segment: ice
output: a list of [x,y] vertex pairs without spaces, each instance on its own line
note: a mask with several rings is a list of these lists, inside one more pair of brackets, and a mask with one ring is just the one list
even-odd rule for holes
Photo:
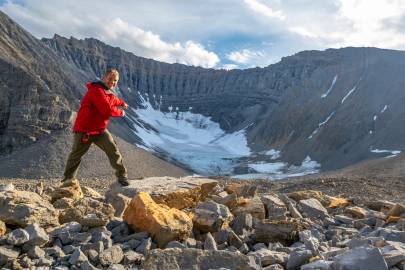
[[131,108],[132,112],[128,113],[126,118],[134,133],[141,141],[138,146],[148,151],[160,154],[189,168],[195,173],[201,175],[233,175],[235,167],[250,169],[253,175],[262,174],[267,175],[268,179],[279,179],[294,175],[302,175],[317,172],[318,163],[307,157],[300,166],[293,166],[283,161],[275,162],[269,162],[270,160],[279,159],[281,150],[272,149],[264,152],[261,160],[252,160],[252,152],[248,145],[246,131],[250,125],[232,133],[227,133],[215,122],[209,117],[189,111],[178,111],[172,106],[168,106],[169,112],[161,112],[157,104],[154,108],[148,98],[140,95],[141,104],[140,108]]
[[302,162],[300,166],[289,165],[283,162],[265,163],[263,162],[259,163],[249,164],[249,167],[255,170],[255,173],[235,175],[231,178],[246,179],[260,179],[277,180],[285,178],[292,177],[302,176],[319,172],[319,169],[322,165],[315,161],[313,161],[308,155]]
[[341,103],[343,104],[346,99],[356,90],[356,86],[354,86],[346,95],[342,100]]
[[387,110],[388,106],[389,105],[385,105],[383,109],[382,108],[381,113],[383,113]]
[[338,77],[338,75],[335,75],[335,76],[330,86],[326,92],[327,93],[322,94],[321,98],[323,98],[327,97],[329,93],[330,93],[332,89],[335,84]]
[[373,120],[376,121],[377,119],[377,115],[374,115]]
[[273,149],[271,149],[262,153],[265,155],[266,155],[270,156],[272,160],[279,158],[280,158],[281,155],[280,154],[281,151]]

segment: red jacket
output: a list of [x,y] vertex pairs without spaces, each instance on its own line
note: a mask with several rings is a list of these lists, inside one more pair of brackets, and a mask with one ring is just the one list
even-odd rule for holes
[[102,82],[95,82],[91,83],[87,83],[86,86],[88,90],[82,100],[73,129],[74,132],[85,132],[89,134],[99,134],[104,132],[109,122],[109,117],[121,117],[125,115],[124,111],[116,107],[119,106],[123,106],[125,102],[112,94]]

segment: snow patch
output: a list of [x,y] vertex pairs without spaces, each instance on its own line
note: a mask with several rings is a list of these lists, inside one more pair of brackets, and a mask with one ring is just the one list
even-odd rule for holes
[[374,115],[373,120],[376,121],[377,119],[377,115]]
[[387,110],[388,106],[389,105],[385,105],[384,108],[379,112],[382,113],[383,113]]
[[374,149],[369,150],[373,153],[386,153],[391,155],[385,157],[385,158],[389,158],[394,157],[401,153],[401,151],[399,150],[388,150]]
[[327,93],[322,94],[321,97],[322,98],[326,98],[328,96],[332,89],[335,84],[338,77],[338,75],[335,75],[335,76],[330,86],[326,92]]
[[356,90],[356,86],[354,86],[346,95],[342,100],[341,103],[343,104],[346,99]]
[[317,127],[308,138],[308,139],[312,139],[314,135],[318,133],[319,129],[328,122],[335,113],[335,111],[331,113],[324,121],[319,123],[318,125],[318,129]]
[[273,149],[270,149],[270,150],[262,152],[260,153],[264,153],[263,154],[271,157],[269,158],[273,160],[279,158],[280,158],[281,154],[280,155],[281,151]]

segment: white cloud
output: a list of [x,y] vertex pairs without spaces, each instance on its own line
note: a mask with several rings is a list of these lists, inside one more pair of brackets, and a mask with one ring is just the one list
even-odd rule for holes
[[289,27],[288,30],[293,33],[296,33],[300,35],[305,37],[314,38],[318,37],[317,35],[311,32],[307,29],[303,27],[297,26],[293,26],[295,27]]
[[252,51],[248,49],[244,49],[241,51],[235,51],[228,54],[227,53],[227,58],[232,61],[237,63],[244,64],[251,62],[252,59],[258,58],[263,56],[263,53],[259,52]]
[[178,63],[209,68],[216,66],[220,61],[218,56],[213,52],[206,50],[202,44],[191,40],[169,42],[165,41],[158,35],[150,31],[144,30],[118,17],[109,19],[90,13],[83,13],[84,8],[77,10],[74,6],[70,9],[49,5],[38,8],[42,5],[36,6],[32,1],[23,6],[12,2],[8,2],[2,6],[2,10],[14,18],[18,18],[19,22],[25,25],[29,25],[31,29],[37,37],[52,36],[54,32],[68,37],[73,36],[77,38],[93,37],[101,40],[109,45],[118,46],[139,56],[140,56],[170,63]]
[[245,0],[243,1],[247,4],[249,8],[258,13],[268,17],[280,19],[278,20],[285,20],[285,16],[283,15],[282,11],[278,10],[279,11],[274,11],[273,9],[266,5],[256,0]]
[[234,64],[225,64],[220,67],[226,70],[230,70],[239,68],[238,67],[238,65]]

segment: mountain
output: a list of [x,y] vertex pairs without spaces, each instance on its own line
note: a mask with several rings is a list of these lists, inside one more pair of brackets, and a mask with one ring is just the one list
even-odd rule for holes
[[[307,157],[319,163],[322,170],[341,168],[365,159],[378,157],[380,149],[388,152],[404,150],[405,144],[403,137],[405,129],[401,124],[405,116],[405,110],[402,105],[405,99],[405,77],[401,75],[405,72],[405,52],[372,48],[354,48],[330,49],[323,51],[304,51],[283,59],[278,63],[267,67],[242,70],[218,70],[163,63],[135,56],[118,48],[114,48],[94,39],[78,40],[74,38],[67,39],[56,35],[51,39],[41,40],[78,68],[90,73],[100,74],[100,66],[116,66],[121,72],[120,92],[127,98],[133,107],[141,107],[145,100],[155,109],[165,113],[191,113],[208,117],[228,134],[243,130],[250,150],[249,158],[256,156],[260,163],[267,162],[261,153],[272,151],[280,154],[276,160],[298,165],[303,163]],[[242,165],[239,171],[249,170]]]
[[[50,39],[37,40],[2,14],[1,50],[3,62],[0,66],[10,71],[10,79],[19,72],[29,77],[30,87],[18,87],[12,79],[2,89],[8,89],[8,96],[18,89],[18,98],[2,100],[1,123],[1,151],[5,153],[13,151],[13,147],[24,147],[36,140],[35,132],[24,128],[32,125],[39,130],[56,130],[69,125],[82,95],[84,82],[100,77],[107,67],[115,67],[121,72],[118,92],[131,106],[127,118],[116,122],[114,129],[125,140],[168,160],[176,162],[200,174],[231,174],[256,176],[272,174],[275,178],[338,169],[368,159],[399,153],[405,149],[403,120],[405,116],[405,109],[402,105],[405,100],[405,76],[405,52],[372,48],[354,48],[328,49],[324,51],[306,51],[284,58],[278,63],[266,67],[241,70],[219,70],[164,63],[140,57],[92,38],[81,40],[72,37],[68,39],[57,35]],[[56,115],[40,121],[48,107]],[[60,105],[47,104],[57,95]],[[20,113],[17,106],[26,106],[29,112]],[[24,97],[28,97],[30,105],[24,105]],[[13,140],[16,134],[25,140]],[[38,91],[47,93],[51,96],[39,95]],[[16,127],[24,127],[23,132]]]

